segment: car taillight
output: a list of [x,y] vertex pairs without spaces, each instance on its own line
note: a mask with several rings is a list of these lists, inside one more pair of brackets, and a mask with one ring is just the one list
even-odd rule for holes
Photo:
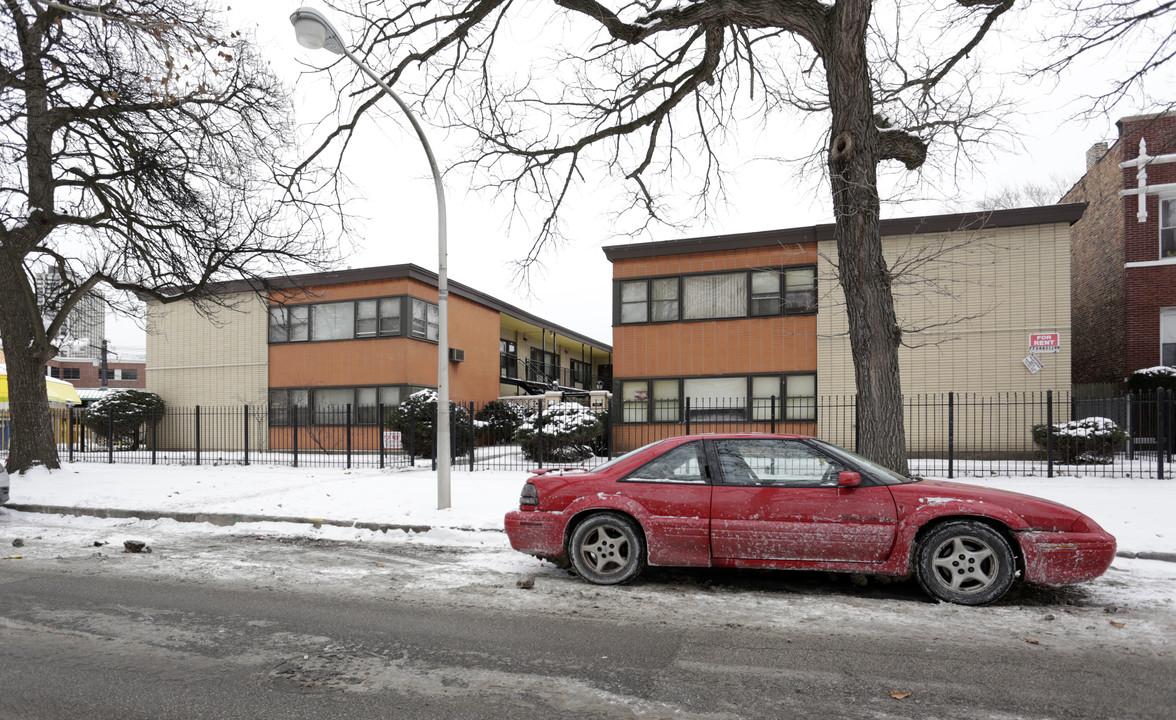
[[529,506],[533,507],[538,505],[538,495],[536,487],[531,483],[526,483],[523,488],[520,497],[520,506]]

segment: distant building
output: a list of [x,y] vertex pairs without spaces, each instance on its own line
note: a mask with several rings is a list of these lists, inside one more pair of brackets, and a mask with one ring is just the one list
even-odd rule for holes
[[[81,358],[100,359],[102,343],[105,338],[105,304],[101,292],[89,291],[79,301],[67,316],[60,333],[59,356],[63,358]],[[59,276],[51,273],[41,273],[35,277],[34,282],[38,306],[47,323],[56,313],[62,300],[58,295],[61,284]]]
[[[1158,365],[1176,365],[1176,113],[1168,113],[1124,118],[1118,121],[1119,138],[1112,144],[1097,143],[1087,151],[1087,172],[1063,198],[1061,202],[1086,202],[1090,207],[1072,229],[1072,312],[1074,329],[1073,374],[1074,383],[1122,383],[1132,371]],[[1142,140],[1149,159],[1145,162],[1142,201],[1139,169],[1133,164],[1123,167],[1140,155]]]

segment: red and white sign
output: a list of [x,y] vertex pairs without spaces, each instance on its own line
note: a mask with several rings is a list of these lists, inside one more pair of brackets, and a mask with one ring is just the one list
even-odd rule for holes
[[383,431],[383,443],[384,449],[391,450],[403,450],[402,437],[402,433],[398,431]]
[[1030,343],[1029,352],[1034,353],[1051,353],[1060,351],[1060,333],[1037,333],[1030,335]]

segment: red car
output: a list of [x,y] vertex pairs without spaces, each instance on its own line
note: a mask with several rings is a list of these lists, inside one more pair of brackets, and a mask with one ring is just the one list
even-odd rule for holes
[[586,580],[600,584],[620,584],[637,576],[645,565],[816,570],[916,578],[923,589],[938,600],[968,605],[986,604],[1001,598],[1017,578],[1032,585],[1059,585],[1094,579],[1106,571],[1115,556],[1116,540],[1087,516],[1055,502],[1016,493],[901,476],[854,454],[814,438],[784,435],[736,434],[674,437],[647,445],[590,471],[540,471],[523,486],[519,509],[506,514],[505,527],[513,548],[573,569]]

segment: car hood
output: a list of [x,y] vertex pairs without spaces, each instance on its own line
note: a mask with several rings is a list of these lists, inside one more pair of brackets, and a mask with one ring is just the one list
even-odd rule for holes
[[945,481],[926,480],[913,483],[890,486],[896,502],[907,505],[911,510],[924,506],[963,506],[978,514],[1012,513],[1022,518],[1029,529],[1049,531],[1069,531],[1080,518],[1088,520],[1082,513],[1065,505],[1038,497],[1016,492]]

